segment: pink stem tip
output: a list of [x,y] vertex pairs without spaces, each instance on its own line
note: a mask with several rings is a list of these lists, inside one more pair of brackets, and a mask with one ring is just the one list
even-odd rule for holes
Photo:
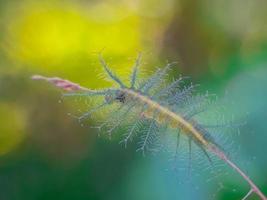
[[68,80],[63,79],[56,77],[47,77],[39,75],[33,75],[31,78],[34,80],[44,80],[51,83],[57,87],[67,91],[72,91],[83,90],[85,89],[78,84],[72,82]]

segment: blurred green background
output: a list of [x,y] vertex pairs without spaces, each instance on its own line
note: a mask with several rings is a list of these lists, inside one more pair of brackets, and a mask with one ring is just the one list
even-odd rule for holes
[[241,199],[249,189],[246,185],[240,186],[240,180],[235,178],[222,180],[227,187],[221,189],[213,188],[207,183],[195,183],[201,185],[201,190],[196,190],[189,186],[182,186],[177,183],[171,173],[165,171],[163,161],[158,157],[144,157],[135,151],[136,147],[134,143],[125,150],[116,139],[110,141],[97,135],[94,131],[81,125],[66,113],[76,111],[80,104],[66,101],[61,102],[61,92],[44,83],[34,82],[28,78],[34,74],[63,77],[92,88],[106,87],[110,84],[97,76],[102,70],[97,54],[104,49],[104,56],[118,74],[123,77],[127,77],[137,55],[140,50],[143,54],[142,67],[148,71],[163,65],[168,61],[178,61],[174,76],[181,74],[192,77],[193,81],[201,84],[201,90],[206,90],[223,95],[227,90],[227,96],[233,103],[232,109],[238,117],[246,117],[247,125],[241,128],[241,133],[236,142],[241,148],[237,162],[245,162],[244,168],[267,194],[267,160],[266,153],[267,131],[266,123],[267,111],[267,1],[261,0],[248,1],[240,0],[227,1],[223,0],[210,1],[206,0],[51,0],[44,1],[15,0],[0,0],[0,156],[0,200],[9,200],[92,199],[96,200],[123,199],[136,200],[155,199],[209,199],[210,194],[216,193],[213,199]]

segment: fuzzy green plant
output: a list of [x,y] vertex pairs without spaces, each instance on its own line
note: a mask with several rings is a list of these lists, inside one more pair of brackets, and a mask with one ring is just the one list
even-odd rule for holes
[[[129,85],[127,85],[118,78],[115,73],[111,71],[104,59],[100,55],[100,60],[109,79],[118,85],[117,86],[99,90],[94,90],[66,80],[56,77],[46,77],[38,75],[34,75],[31,79],[48,81],[57,87],[68,92],[64,96],[84,97],[91,98],[98,97],[102,98],[101,103],[77,118],[81,121],[90,118],[93,114],[99,111],[115,104],[117,107],[110,114],[109,119],[101,124],[98,128],[102,130],[106,127],[106,131],[110,137],[121,125],[128,127],[121,141],[126,146],[128,142],[132,141],[134,137],[139,137],[137,151],[141,151],[144,154],[148,152],[155,152],[159,150],[161,146],[160,144],[161,136],[167,132],[176,134],[176,143],[175,158],[177,156],[179,145],[182,137],[188,141],[189,153],[189,159],[191,156],[192,145],[196,146],[204,155],[211,164],[214,156],[228,165],[242,177],[249,185],[250,189],[243,199],[248,198],[253,192],[263,200],[267,199],[256,184],[250,179],[248,175],[237,166],[229,157],[224,147],[217,138],[212,128],[204,125],[201,121],[200,115],[207,110],[209,105],[212,103],[210,95],[206,93],[202,95],[195,93],[196,85],[191,84],[185,85],[185,78],[181,77],[169,83],[166,82],[168,73],[173,64],[167,64],[167,66],[158,70],[148,78],[143,80],[139,80],[138,75],[138,70],[140,63],[140,55],[137,59],[130,78]],[[128,125],[124,125],[125,121],[128,121]],[[221,124],[224,126],[229,126],[229,124]]]

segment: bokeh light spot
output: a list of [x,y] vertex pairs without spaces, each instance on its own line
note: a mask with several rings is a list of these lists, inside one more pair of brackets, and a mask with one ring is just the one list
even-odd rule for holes
[[[132,64],[126,66],[124,58],[131,57],[139,52],[141,48],[141,39],[139,31],[139,17],[131,11],[127,12],[127,7],[113,5],[108,3],[104,4],[98,3],[95,5],[87,8],[83,8],[78,6],[46,6],[41,4],[25,5],[23,12],[18,13],[16,17],[12,19],[9,25],[6,40],[7,45],[6,50],[10,58],[23,66],[29,66],[41,73],[57,74],[63,76],[70,76],[77,81],[90,79],[90,83],[93,88],[96,85],[100,87],[104,85],[99,84],[99,79],[95,73],[102,72],[97,55],[103,48],[106,59],[112,57],[112,65],[116,66],[115,70],[119,73],[123,73],[131,68]],[[94,17],[97,12],[98,18]],[[81,72],[87,76],[82,76]]]

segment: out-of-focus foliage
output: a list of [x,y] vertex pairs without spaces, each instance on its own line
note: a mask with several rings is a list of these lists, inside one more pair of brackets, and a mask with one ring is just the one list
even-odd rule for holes
[[20,144],[20,142],[24,139],[25,135],[25,130],[24,132],[26,122],[25,121],[24,111],[19,108],[16,107],[16,105],[7,105],[3,103],[3,104],[0,105],[0,113],[2,113],[0,117],[1,123],[2,124],[0,128],[1,135],[0,138],[0,154],[3,155],[16,148],[16,146]]
[[[160,158],[143,157],[135,152],[136,147],[131,145],[125,150],[116,139],[108,141],[104,138],[98,138],[94,130],[82,126],[66,113],[75,112],[83,106],[85,102],[75,101],[62,101],[60,92],[43,83],[36,83],[29,79],[30,75],[39,73],[49,76],[60,76],[93,88],[107,87],[110,83],[100,78],[101,68],[97,53],[102,52],[112,69],[126,81],[138,52],[142,52],[143,58],[142,68],[147,72],[170,61],[179,61],[172,76],[184,75],[192,77],[195,82],[202,83],[200,89],[222,94],[227,90],[229,99],[233,102],[233,111],[242,119],[247,112],[247,125],[241,129],[236,141],[241,147],[241,154],[237,161],[248,161],[249,165],[244,165],[253,179],[267,192],[266,172],[267,162],[263,148],[267,139],[266,119],[267,97],[266,85],[267,77],[267,28],[266,24],[267,10],[267,2],[262,0],[247,1],[235,0],[231,1],[183,0],[78,0],[47,0],[43,1],[25,0],[0,0],[0,162],[0,199],[109,199],[206,199],[209,194],[216,193],[216,199],[240,199],[248,189],[241,186],[239,180],[224,178],[225,189],[213,188],[207,183],[199,181],[195,185],[201,185],[201,191],[177,184],[171,173],[164,171],[165,166]],[[93,119],[88,125],[95,125]]]

